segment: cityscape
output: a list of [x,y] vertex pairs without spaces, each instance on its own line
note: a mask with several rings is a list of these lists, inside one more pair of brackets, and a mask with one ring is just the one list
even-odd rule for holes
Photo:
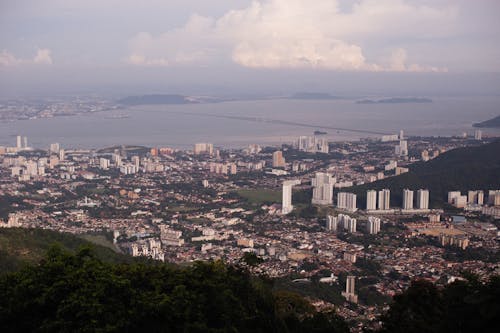
[[0,332],[351,333],[452,333],[497,331],[500,314],[500,56],[500,1],[432,0],[190,0],[184,1],[4,0],[0,2]]

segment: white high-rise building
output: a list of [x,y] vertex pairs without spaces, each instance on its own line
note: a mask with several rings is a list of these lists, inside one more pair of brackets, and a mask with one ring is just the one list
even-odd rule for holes
[[320,138],[313,136],[300,136],[297,141],[297,147],[299,150],[314,153],[328,153],[329,149],[328,142],[326,138]]
[[484,203],[484,192],[480,190],[476,190],[474,191],[468,191],[468,199],[467,203],[470,205],[483,205]]
[[378,192],[378,209],[381,210],[389,210],[390,208],[390,190],[388,189],[383,189]]
[[298,185],[300,184],[300,180],[289,180],[283,182],[282,193],[282,214],[286,214],[290,213],[293,209],[292,200],[292,194],[293,186]]
[[461,192],[459,191],[452,191],[448,192],[448,202],[449,204],[453,204],[453,200],[456,198],[461,196]]
[[345,292],[342,292],[342,297],[343,295],[346,299],[346,300],[353,303],[357,303],[358,301],[358,295],[356,295],[355,290],[355,281],[356,277],[354,276],[347,276],[346,284],[346,288]]
[[277,168],[284,167],[286,166],[286,162],[284,157],[282,151],[278,150],[273,153],[273,159],[272,164],[273,168]]
[[51,144],[50,145],[50,153],[53,154],[59,154],[60,147],[59,143],[53,143]]
[[336,232],[337,231],[338,223],[338,218],[331,215],[327,215],[326,220],[326,228],[327,230]]
[[403,209],[406,210],[412,210],[413,208],[413,191],[408,189],[404,189],[403,192]]
[[421,189],[417,191],[417,208],[420,209],[429,209],[429,191],[425,189]]
[[213,155],[214,148],[212,143],[197,143],[194,145],[194,149],[193,151],[195,155],[206,153],[210,155]]
[[104,158],[100,158],[99,161],[99,165],[101,169],[105,170],[109,169],[110,161],[108,159]]
[[371,190],[367,191],[367,196],[366,210],[376,210],[377,206],[377,192],[374,190]]
[[17,139],[16,142],[16,148],[21,149],[22,147],[22,138],[19,134],[16,139]]
[[406,140],[400,140],[399,145],[398,144],[395,148],[395,154],[400,157],[403,157],[408,156],[408,145]]
[[349,231],[347,232],[355,233],[357,229],[357,221],[356,219],[344,214],[339,214],[337,218],[339,224],[341,224],[344,230]]
[[28,139],[25,135],[23,138],[24,148],[28,148]]
[[474,134],[475,141],[476,140],[482,140],[482,131],[480,130],[476,130]]
[[313,191],[312,204],[323,205],[331,205],[333,202],[333,188],[336,180],[332,176],[331,174],[319,172],[315,174],[315,178],[313,178],[311,182],[313,187]]
[[348,210],[353,212],[357,210],[356,204],[356,200],[357,196],[355,194],[346,192],[339,192],[337,198],[337,207],[339,208]]
[[376,217],[370,216],[368,217],[367,228],[367,232],[370,234],[377,234],[379,231],[380,233],[381,223],[381,219]]
[[59,154],[59,159],[60,161],[64,161],[65,159],[65,151],[64,149],[60,149]]

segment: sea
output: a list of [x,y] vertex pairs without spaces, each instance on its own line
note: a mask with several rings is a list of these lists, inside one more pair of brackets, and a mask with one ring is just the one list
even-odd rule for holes
[[[455,136],[465,134],[474,135],[473,124],[500,115],[500,96],[476,96],[471,97],[449,97],[433,98],[433,103],[358,104],[353,99],[315,100],[270,99],[198,104],[139,106],[118,110],[89,113],[80,115],[4,122],[0,123],[0,146],[15,146],[15,135],[27,136],[29,146],[46,150],[51,143],[58,142],[66,149],[79,148],[100,148],[118,145],[141,145],[151,147],[168,147],[188,150],[196,142],[209,142],[218,147],[229,148],[242,148],[249,144],[276,145],[294,142],[298,136],[312,135],[315,130],[326,132],[325,137],[332,141],[358,140],[362,138],[376,138],[384,134],[395,134],[402,130],[409,136]],[[500,136],[500,129],[481,129],[484,136]]]

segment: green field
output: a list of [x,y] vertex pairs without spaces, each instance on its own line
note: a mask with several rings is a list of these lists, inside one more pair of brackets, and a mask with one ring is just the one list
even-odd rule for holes
[[243,189],[237,191],[238,195],[247,200],[252,204],[276,203],[281,203],[281,192],[276,190],[262,189]]

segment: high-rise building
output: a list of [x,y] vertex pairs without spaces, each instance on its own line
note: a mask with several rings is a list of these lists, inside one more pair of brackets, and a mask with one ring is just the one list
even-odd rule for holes
[[108,159],[104,158],[100,158],[99,161],[99,165],[101,169],[106,170],[109,168],[110,162]]
[[293,186],[298,185],[300,184],[300,180],[289,180],[283,182],[282,191],[282,214],[286,214],[290,213],[293,209],[292,200],[292,196]]
[[346,300],[353,303],[357,303],[358,301],[358,297],[355,292],[355,281],[356,277],[354,276],[347,276],[346,284],[346,288],[345,292],[342,292],[342,297],[343,295],[346,299]]
[[449,204],[453,204],[453,200],[456,198],[461,196],[461,192],[459,191],[452,191],[448,192],[448,202]]
[[370,234],[377,234],[379,231],[380,233],[381,223],[381,219],[376,217],[370,216],[368,217],[367,228],[367,232]]
[[403,192],[403,209],[406,210],[412,210],[413,208],[413,191],[408,189],[404,189]]
[[357,210],[356,204],[356,200],[357,196],[355,194],[351,193],[343,192],[339,192],[337,196],[337,207],[339,208],[348,210],[353,212]]
[[28,148],[28,139],[25,135],[23,138],[24,148]]
[[425,189],[421,189],[417,191],[417,208],[420,209],[429,209],[429,191]]
[[194,149],[193,151],[195,155],[202,154],[206,154],[213,155],[214,150],[213,145],[212,143],[197,143],[194,145]]
[[390,190],[388,189],[383,189],[378,192],[378,209],[381,210],[389,210],[390,208]]
[[480,130],[476,130],[474,134],[475,141],[476,140],[482,140],[482,131]]
[[329,149],[328,142],[326,138],[319,138],[315,136],[300,136],[297,141],[297,148],[302,151],[314,153],[328,153]]
[[474,191],[468,191],[468,198],[467,203],[470,205],[483,205],[484,203],[484,192],[480,190],[476,190]]
[[51,154],[57,154],[55,155],[59,154],[60,147],[59,143],[54,143],[50,144],[50,149],[49,149]]
[[377,206],[377,192],[374,190],[371,190],[367,191],[367,197],[366,210],[376,210]]
[[16,139],[17,139],[16,142],[16,148],[21,149],[22,147],[22,138],[19,134]]
[[336,180],[332,175],[327,173],[317,172],[311,182],[313,187],[313,191],[312,204],[323,205],[331,205],[333,202],[333,188]]
[[338,218],[331,215],[327,215],[326,220],[326,228],[327,230],[336,232],[338,227]]
[[278,150],[273,153],[273,161],[272,166],[275,168],[280,168],[285,167],[286,161],[285,163],[285,159],[283,156],[282,151]]
[[65,151],[64,149],[60,149],[59,154],[59,159],[60,161],[64,161],[65,159]]

